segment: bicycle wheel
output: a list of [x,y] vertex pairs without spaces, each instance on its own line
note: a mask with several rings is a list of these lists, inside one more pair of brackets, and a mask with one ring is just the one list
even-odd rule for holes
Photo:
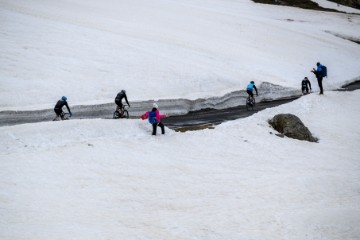
[[249,112],[249,110],[253,110],[255,104],[253,100],[247,99],[246,104],[246,108]]
[[68,113],[64,113],[63,118],[65,120],[69,120],[70,118],[70,114]]
[[249,103],[246,104],[246,109],[249,111],[253,109],[252,105]]
[[251,102],[249,98],[247,98],[246,101],[246,108],[248,111],[251,110]]
[[123,113],[122,118],[127,118],[128,119],[129,118],[129,114],[127,110],[124,110]]
[[113,119],[117,119],[120,118],[120,115],[118,111],[115,111],[113,114]]

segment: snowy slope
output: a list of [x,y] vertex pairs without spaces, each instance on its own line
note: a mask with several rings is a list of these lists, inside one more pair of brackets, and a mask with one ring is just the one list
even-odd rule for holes
[[[358,223],[360,219],[359,196],[360,178],[359,151],[360,131],[358,126],[359,112],[359,91],[348,93],[328,93],[323,96],[312,94],[285,105],[263,111],[248,118],[225,123],[212,130],[194,132],[176,133],[168,129],[166,135],[150,137],[150,124],[140,120],[117,121],[113,120],[83,120],[30,124],[0,128],[0,239],[24,239],[254,239],[356,239],[360,232]],[[277,137],[266,121],[278,113],[292,113],[298,115],[320,141],[316,143]]]
[[360,49],[358,44],[336,36],[360,39],[360,16],[304,10],[293,8],[256,4],[251,1],[211,0],[206,1],[136,0],[115,1],[111,0],[99,1],[79,0],[75,2],[68,0],[55,1],[33,0],[0,0],[1,35],[0,54],[0,110],[10,110],[51,108],[61,95],[66,95],[72,105],[112,102],[114,97],[119,90],[125,88],[128,92],[131,100],[163,99],[185,98],[192,99],[203,97],[220,96],[233,91],[244,89],[249,80],[254,80],[258,83],[267,82],[297,89],[302,78],[307,75],[314,82],[316,80],[310,71],[318,60],[327,65],[329,70],[329,78],[325,84],[325,89],[333,89],[360,76]]
[[[120,121],[104,119],[35,123],[0,128],[0,240],[32,240],[167,239],[202,239],[206,240],[241,239],[280,240],[357,239],[360,234],[360,164],[359,92],[334,92],[328,91],[360,76],[360,46],[343,38],[360,39],[360,16],[308,11],[299,9],[255,4],[251,1],[213,0],[152,0],[103,0],[57,0],[0,0],[0,110],[51,108],[62,94],[68,96],[71,105],[111,102],[119,89],[126,88],[131,101],[158,99],[195,99],[203,97],[206,104],[213,104],[217,96],[243,89],[248,81],[255,80],[258,86],[269,86],[260,90],[261,96],[271,99],[299,89],[300,80],[308,75],[316,92],[316,82],[310,71],[319,60],[329,68],[329,77],[324,81],[325,95],[310,94],[288,104],[262,111],[247,118],[224,123],[211,130],[181,133],[166,129],[166,135],[151,136],[151,127],[147,122],[135,119]],[[315,143],[277,137],[266,121],[278,113],[292,113],[298,116],[320,141]],[[161,110],[164,114],[170,106],[159,100]]]

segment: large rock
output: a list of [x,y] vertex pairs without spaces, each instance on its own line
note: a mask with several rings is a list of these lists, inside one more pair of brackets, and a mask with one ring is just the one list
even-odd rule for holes
[[317,142],[318,140],[317,138],[313,137],[310,131],[309,130],[298,117],[292,114],[279,114],[275,116],[274,115],[273,119],[269,120],[269,123],[274,129],[288,137],[300,140],[304,140],[312,142]]

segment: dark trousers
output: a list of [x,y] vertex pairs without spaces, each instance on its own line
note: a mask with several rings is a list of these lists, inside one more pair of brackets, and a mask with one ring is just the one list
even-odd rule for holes
[[247,93],[253,98],[254,98],[253,91],[251,90],[247,90]]
[[320,90],[320,94],[323,94],[323,87],[322,83],[323,77],[319,77],[321,78],[317,78],[318,83]]
[[114,102],[117,104],[117,110],[122,109],[123,105],[122,102],[116,101],[118,102]]
[[63,113],[62,109],[56,108],[54,108],[54,112],[55,112],[57,116],[61,116]]
[[303,86],[302,88],[302,92],[304,93],[306,93],[304,92],[309,93],[309,88],[307,86]]
[[156,135],[157,130],[157,126],[159,126],[161,128],[162,134],[165,134],[165,130],[164,125],[160,122],[161,123],[156,123],[152,124],[153,128],[153,130],[152,135]]

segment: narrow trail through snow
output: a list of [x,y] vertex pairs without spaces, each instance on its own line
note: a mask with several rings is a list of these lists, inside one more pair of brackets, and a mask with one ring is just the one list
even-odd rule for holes
[[[233,120],[250,116],[255,113],[270,107],[273,107],[290,102],[298,98],[300,96],[295,96],[280,100],[264,101],[257,103],[253,111],[247,111],[245,105],[241,105],[222,109],[208,108],[190,112],[186,114],[179,114],[171,115],[163,120],[164,124],[169,128],[181,131],[201,129],[205,127],[211,127],[226,121]],[[55,117],[52,109],[45,109],[47,110],[23,111],[4,111],[0,112],[0,127],[28,123],[51,121]],[[84,106],[76,106],[72,108],[73,115],[72,119],[90,119],[101,118],[111,120],[115,107],[113,103]],[[138,106],[131,107],[130,114],[134,119],[140,116],[139,114],[144,111],[144,103],[138,103]],[[357,81],[344,86],[337,91],[351,91],[360,89],[360,81]],[[174,103],[177,100],[169,100],[167,108],[175,108],[180,105],[184,102]],[[126,119],[113,120],[116,121],[123,121]]]

